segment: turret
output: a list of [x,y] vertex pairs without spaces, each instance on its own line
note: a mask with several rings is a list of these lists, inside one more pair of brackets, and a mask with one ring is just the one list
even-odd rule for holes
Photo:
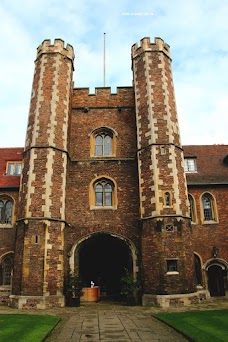
[[63,287],[64,268],[63,261],[63,256],[65,217],[65,192],[68,144],[67,138],[72,90],[72,81],[74,54],[71,44],[64,47],[64,42],[57,38],[52,46],[50,40],[46,40],[38,47],[32,91],[24,155],[24,165],[21,183],[20,196],[20,215],[18,220],[13,287],[13,294],[11,298],[11,304],[19,308],[32,306],[39,308],[43,308],[47,306],[64,306]]
[[[149,38],[143,38],[139,47],[136,43],[132,48],[132,63],[134,82],[136,114],[137,132],[140,205],[140,213],[142,225],[142,258],[145,282],[144,292],[153,296],[149,298],[146,294],[143,299],[155,301],[158,294],[170,294],[194,291],[193,253],[191,245],[191,225],[189,212],[186,181],[185,177],[183,153],[181,145],[175,99],[171,66],[170,48],[161,38],[155,38],[155,42],[151,43]],[[172,268],[174,273],[170,272]]]

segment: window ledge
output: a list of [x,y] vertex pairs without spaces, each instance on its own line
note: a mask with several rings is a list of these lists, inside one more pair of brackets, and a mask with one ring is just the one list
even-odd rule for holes
[[11,228],[14,226],[11,224],[0,224],[0,228]]
[[186,171],[184,172],[189,174],[190,173],[198,173],[198,171]]
[[176,271],[175,271],[169,271],[165,273],[168,275],[176,275],[180,273]]
[[116,210],[117,208],[118,207],[112,206],[90,206],[90,210]]
[[209,220],[207,221],[203,221],[204,226],[205,225],[209,224],[210,225],[214,224],[218,224],[218,222],[213,220]]
[[116,155],[104,156],[99,156],[91,155],[90,157],[93,159],[99,160],[108,159],[116,158]]

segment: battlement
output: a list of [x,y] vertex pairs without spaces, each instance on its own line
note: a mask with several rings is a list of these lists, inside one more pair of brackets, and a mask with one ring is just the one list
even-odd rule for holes
[[73,88],[73,96],[72,103],[73,107],[98,107],[119,106],[117,105],[125,106],[134,106],[134,92],[133,87],[117,87],[117,93],[111,93],[111,87],[95,87],[95,94],[91,94],[89,88]]
[[41,54],[48,53],[53,53],[57,52],[69,58],[73,61],[75,56],[73,47],[69,44],[67,44],[65,48],[64,44],[65,46],[65,42],[61,39],[56,39],[54,40],[54,44],[51,44],[51,40],[49,39],[47,39],[43,41],[41,45],[38,46],[37,51],[37,59]]
[[161,51],[165,54],[170,58],[170,46],[164,42],[161,38],[155,38],[154,43],[151,43],[149,37],[146,37],[140,40],[140,46],[138,46],[138,43],[135,43],[132,47],[131,51],[132,59],[136,58],[138,56],[144,52],[147,51]]

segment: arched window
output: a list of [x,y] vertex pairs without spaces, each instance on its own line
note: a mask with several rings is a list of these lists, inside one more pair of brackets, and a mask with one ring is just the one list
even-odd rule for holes
[[13,257],[12,255],[8,255],[4,257],[1,264],[1,285],[11,285],[12,280],[13,262]]
[[112,154],[112,137],[107,133],[99,133],[95,138],[95,156],[111,156]]
[[172,204],[171,193],[169,191],[165,191],[163,194],[163,199],[165,208],[166,207],[170,207]]
[[107,127],[100,127],[92,132],[90,135],[90,144],[91,142],[90,155],[93,157],[110,157],[115,156],[116,152],[116,139],[117,133],[111,129]]
[[192,195],[189,194],[188,196],[189,204],[189,208],[191,220],[192,222],[196,222],[196,215],[195,210],[194,197],[193,199]]
[[12,217],[13,205],[12,201],[6,198],[0,198],[0,224],[11,224],[12,222]]
[[207,193],[202,196],[203,213],[204,217],[204,221],[216,221],[215,211],[215,207],[213,197],[209,194]]
[[202,278],[201,263],[200,259],[198,255],[194,254],[194,259],[195,269],[196,281],[198,286],[200,285],[201,287],[202,283]]
[[94,186],[95,196],[95,206],[104,207],[108,207],[112,206],[113,202],[113,186],[109,181],[105,180],[101,180],[97,182],[96,182]]
[[89,195],[90,197],[90,209],[94,210],[95,209],[117,209],[117,186],[115,180],[105,176],[100,176],[102,177],[98,177],[92,181],[91,180],[90,187]]

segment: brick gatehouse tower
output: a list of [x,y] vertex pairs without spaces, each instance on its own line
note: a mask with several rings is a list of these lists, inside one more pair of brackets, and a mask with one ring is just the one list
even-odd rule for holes
[[171,67],[170,48],[158,37],[153,44],[149,38],[143,38],[139,47],[136,43],[132,48],[133,87],[118,87],[116,93],[112,94],[109,88],[95,88],[95,94],[89,94],[89,88],[73,88],[74,52],[70,44],[65,47],[62,40],[56,39],[53,45],[47,39],[38,47],[25,146],[23,157],[23,168],[19,196],[19,214],[17,220],[12,294],[10,298],[11,305],[21,308],[26,307],[43,308],[65,306],[65,283],[70,270],[78,273],[87,287],[92,280],[101,287],[101,295],[116,298],[120,292],[120,280],[125,268],[141,281],[141,297],[143,305],[154,305],[169,306],[181,301],[197,300],[194,261],[194,251],[192,245],[192,232],[184,165],[183,151],[181,146],[175,100]]

